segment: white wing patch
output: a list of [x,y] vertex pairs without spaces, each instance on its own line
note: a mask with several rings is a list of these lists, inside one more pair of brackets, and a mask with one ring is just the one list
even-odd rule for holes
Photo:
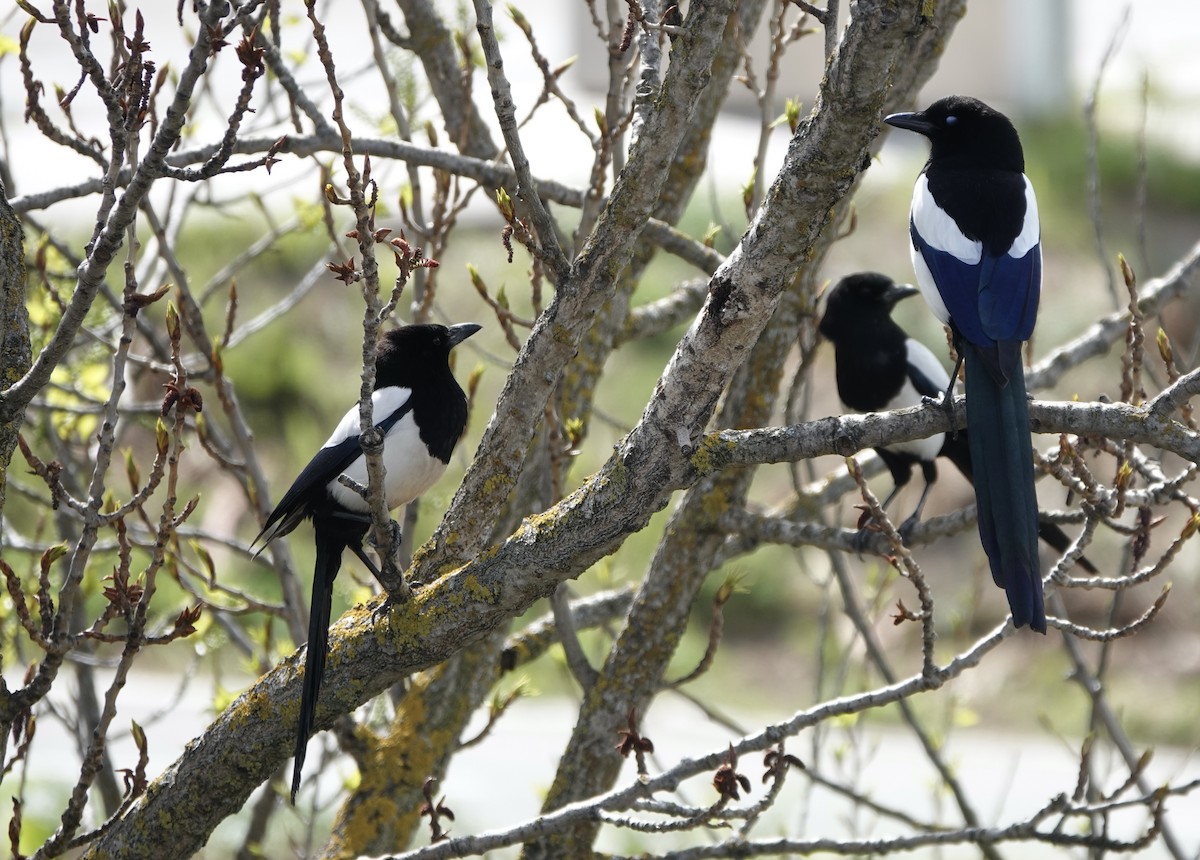
[[[391,427],[384,439],[385,493],[389,510],[410,502],[439,480],[447,465],[429,454],[428,449],[421,439],[413,415],[409,412]],[[373,420],[377,424],[403,406],[411,395],[411,390],[404,387],[392,386],[375,391],[372,396]],[[360,433],[359,409],[356,404],[343,417],[324,447],[334,446]],[[352,510],[365,511],[369,508],[361,496],[335,479],[328,484],[329,491],[338,503]],[[365,457],[360,455],[343,473],[365,487],[368,481]]]
[[1014,241],[1007,254],[1016,259],[1024,257],[1040,240],[1040,225],[1036,197],[1031,183],[1028,178],[1023,176],[1025,187],[1025,194],[1026,208],[1024,221],[1021,232]]
[[[372,420],[377,424],[386,417],[402,407],[411,395],[411,390],[404,387],[392,386],[377,390],[372,395]],[[359,404],[355,403],[347,412],[339,422],[330,437],[322,447],[327,448],[337,445],[349,438],[360,434]]]
[[[972,265],[980,263],[982,255],[982,243],[967,238],[948,214],[938,206],[929,190],[927,176],[922,172],[915,185],[911,210],[912,221],[923,240],[934,248],[951,254],[963,262]],[[1027,183],[1027,196],[1033,193]],[[1036,211],[1035,207],[1035,224],[1036,228]]]
[[918,286],[924,299],[934,314],[944,325],[948,325],[950,321],[950,315],[941,297],[929,268],[921,253],[915,245],[911,245],[910,249],[912,262]]

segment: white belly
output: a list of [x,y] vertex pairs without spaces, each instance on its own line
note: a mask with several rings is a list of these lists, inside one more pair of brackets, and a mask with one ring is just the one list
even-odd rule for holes
[[[444,473],[446,464],[428,453],[410,413],[394,425],[385,438],[383,456],[386,473],[385,488],[388,509],[394,509],[411,501],[429,489]],[[367,503],[355,491],[334,480],[329,485],[330,492],[339,503],[352,510],[368,510]],[[368,481],[365,457],[360,456],[343,474],[365,487]]]

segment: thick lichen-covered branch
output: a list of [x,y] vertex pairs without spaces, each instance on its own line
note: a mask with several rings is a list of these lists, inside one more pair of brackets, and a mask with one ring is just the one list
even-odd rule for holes
[[[31,362],[31,350],[28,312],[26,308],[26,277],[23,242],[23,228],[16,214],[8,202],[4,185],[0,181],[0,369],[0,405],[4,399],[6,390],[27,372]],[[0,513],[4,510],[8,468],[15,450],[23,418],[23,410],[3,411],[0,420]],[[0,530],[0,550],[4,549],[4,533]]]
[[[29,318],[25,304],[26,286],[22,226],[7,201],[4,185],[0,181],[0,369],[0,386],[6,388],[27,371],[31,361]],[[9,467],[17,446],[24,415],[23,411],[18,410],[0,419],[0,514],[4,512]],[[7,760],[7,744],[14,722],[23,706],[13,701],[6,688],[0,685],[0,760]],[[5,530],[0,529],[0,553],[5,549]]]
[[600,822],[602,811],[629,809],[639,800],[676,789],[686,779],[716,770],[732,755],[738,756],[775,747],[783,740],[831,718],[887,705],[940,687],[976,666],[1011,634],[1011,628],[1005,625],[990,632],[957,657],[938,668],[933,675],[920,674],[858,694],[840,698],[794,714],[788,720],[770,725],[731,744],[727,748],[684,760],[662,773],[566,806],[502,831],[458,839],[406,853],[403,860],[435,860],[479,854],[508,845],[518,844],[561,832],[571,827]]
[[[695,264],[710,276],[722,262],[722,255],[673,227],[683,215],[706,168],[714,123],[729,93],[731,80],[738,67],[742,34],[756,30],[766,0],[746,0],[726,22],[724,36],[710,67],[711,81],[700,96],[688,122],[687,130],[652,213],[653,219],[615,288],[609,301],[604,304],[581,344],[577,355],[565,373],[558,397],[560,413],[583,423],[584,433],[591,416],[595,389],[610,356],[625,338],[630,305],[639,286],[644,287],[643,274],[660,247]],[[703,303],[703,284],[694,294],[687,317],[691,318]],[[642,45],[654,40],[643,36]]]
[[687,124],[687,116],[709,80],[708,67],[733,4],[716,3],[697,9],[690,18],[693,47],[686,62],[673,63],[653,117],[653,131],[636,144],[584,251],[573,261],[569,276],[558,284],[554,300],[539,319],[516,360],[479,447],[478,453],[432,541],[430,550],[417,559],[417,581],[423,581],[479,552],[515,482],[517,471],[556,384],[557,371],[571,359],[598,306],[605,301],[630,258],[644,222],[654,207]]

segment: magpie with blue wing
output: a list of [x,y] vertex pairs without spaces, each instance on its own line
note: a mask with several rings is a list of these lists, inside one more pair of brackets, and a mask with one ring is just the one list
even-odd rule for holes
[[[920,405],[925,398],[933,398],[950,388],[951,379],[932,351],[909,335],[889,315],[898,302],[919,292],[915,287],[898,284],[884,274],[863,271],[843,278],[828,292],[819,331],[834,346],[836,383],[840,400],[847,409],[858,413],[877,412]],[[874,449],[889,470],[895,486],[882,505],[885,509],[911,478],[913,468],[919,465],[926,484],[914,511],[899,527],[902,537],[919,521],[929,492],[937,477],[936,457],[947,457],[969,481],[974,484],[969,442],[969,429],[954,435],[939,432],[931,437]],[[1056,523],[1041,522],[1038,529],[1040,538],[1061,554],[1071,545],[1071,539]],[[1098,573],[1088,559],[1082,557],[1077,561],[1087,572]]]
[[[931,154],[916,182],[910,214],[910,234],[913,264],[921,291],[937,318],[950,327],[960,363],[965,363],[967,425],[978,512],[978,528],[995,583],[1006,591],[1014,625],[1046,633],[1046,621],[1037,546],[1038,520],[1028,408],[1021,348],[1033,331],[1041,288],[1040,226],[1034,189],[1024,173],[1024,156],[1018,133],[1008,118],[975,98],[952,96],[937,101],[922,111],[886,116],[885,123],[924,135],[931,143]],[[952,409],[952,389],[945,391],[946,409]]]
[[[449,351],[481,328],[478,324],[466,323],[448,327],[436,324],[408,325],[384,333],[377,347],[375,387],[372,396],[374,426],[383,434],[384,492],[389,510],[408,504],[432,486],[443,473],[465,428],[468,406],[466,396],[449,369]],[[378,579],[379,571],[362,546],[371,522],[368,502],[355,490],[337,480],[343,474],[361,486],[368,484],[367,466],[361,445],[358,405],[348,410],[324,445],[302,471],[269,516],[254,543],[264,546],[295,529],[305,517],[313,521],[316,555],[306,657],[291,790],[293,804],[297,792],[325,664],[333,582],[340,568],[343,550],[350,549]]]

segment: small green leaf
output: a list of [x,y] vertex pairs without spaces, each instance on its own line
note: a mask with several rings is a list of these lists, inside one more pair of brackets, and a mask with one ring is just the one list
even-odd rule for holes
[[510,196],[505,189],[502,187],[496,190],[496,198],[502,215],[506,220],[511,221],[515,216],[515,209]]
[[160,417],[156,422],[155,434],[156,442],[156,449],[159,456],[165,456],[169,447],[169,435],[165,424]]
[[210,584],[214,582],[216,577],[215,572],[215,567],[211,555],[203,545],[197,540],[191,539],[188,544],[197,557],[201,565],[204,569],[207,577]]
[[50,547],[43,552],[40,563],[43,570],[48,569],[50,565],[56,562],[66,555],[68,551],[66,544],[62,544]]
[[144,754],[147,752],[147,739],[144,730],[135,720],[131,720],[131,734],[139,751]]
[[178,312],[173,302],[168,302],[165,320],[168,334],[172,341],[178,340],[180,334],[179,325],[179,317]]

